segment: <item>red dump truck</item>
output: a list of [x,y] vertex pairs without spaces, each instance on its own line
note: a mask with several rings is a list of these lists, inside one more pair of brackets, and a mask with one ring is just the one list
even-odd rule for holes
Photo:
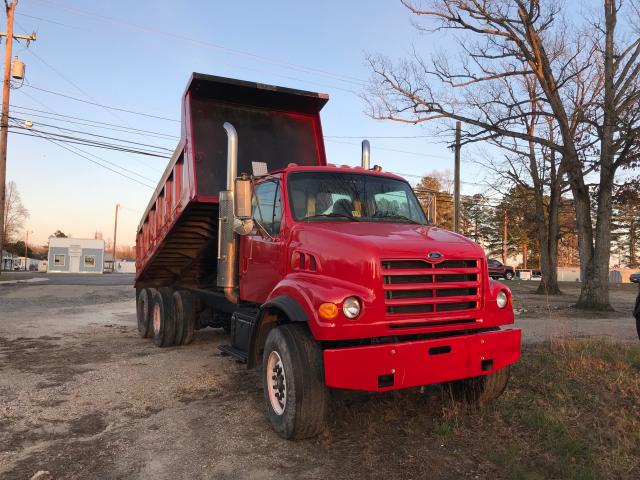
[[510,289],[489,277],[486,257],[479,245],[455,233],[430,226],[409,184],[401,177],[370,166],[368,142],[363,142],[362,164],[354,168],[327,164],[319,112],[328,100],[327,95],[193,73],[183,97],[181,139],[147,207],[138,228],[136,282],[138,333],[161,347],[189,344],[196,330],[208,326],[226,329],[230,343],[218,348],[252,368],[261,367],[266,409],[274,429],[285,438],[305,438],[322,432],[328,412],[329,388],[383,391],[441,383],[457,398],[482,404],[500,395],[507,384],[510,366],[520,357],[521,331],[515,328]]

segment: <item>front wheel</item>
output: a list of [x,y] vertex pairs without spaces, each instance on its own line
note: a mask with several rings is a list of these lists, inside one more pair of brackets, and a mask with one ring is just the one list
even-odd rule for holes
[[289,324],[272,329],[266,339],[263,357],[263,379],[264,397],[268,416],[275,431],[285,439],[298,439],[312,437],[324,431],[329,402],[327,389],[324,384],[323,373],[322,352],[304,324]]
[[491,402],[500,396],[506,388],[510,375],[510,366],[507,366],[497,371],[486,375],[444,383],[444,392],[448,393],[453,400],[483,406]]
[[506,280],[512,280],[514,277],[514,273],[512,272],[506,272],[505,277]]

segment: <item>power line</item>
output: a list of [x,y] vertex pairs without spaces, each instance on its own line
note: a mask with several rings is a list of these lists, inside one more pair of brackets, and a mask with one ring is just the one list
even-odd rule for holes
[[[385,147],[377,147],[376,145],[375,150],[386,151],[411,155],[429,158],[438,158],[442,159],[451,160],[450,156],[449,158],[442,155],[430,154],[418,152],[407,151]],[[332,143],[357,146],[359,147],[362,144],[358,143],[348,142],[344,142],[325,137],[326,140]],[[363,138],[374,138],[372,137],[365,137]]]
[[69,99],[79,102],[96,106],[108,109],[122,112],[166,121],[175,122],[179,123],[181,121],[174,119],[160,116],[126,109],[122,108],[109,106],[95,102],[81,99],[65,94],[34,86],[35,85],[25,85],[28,87],[36,90],[55,95]]
[[164,31],[159,29],[151,28],[113,17],[105,16],[67,6],[67,5],[48,0],[37,0],[41,2],[49,4],[68,11],[74,14],[110,22],[122,27],[124,26],[130,29],[134,29],[153,34],[173,38],[190,43],[226,52],[233,55],[251,58],[256,60],[307,73],[329,77],[342,82],[360,85],[366,84],[366,81],[353,76],[336,73],[313,67],[309,67],[277,59],[271,58],[245,51],[228,47],[210,42],[192,38],[173,32]]
[[[24,90],[20,90],[21,93],[25,95],[33,101],[48,110],[56,112],[48,106],[39,100],[33,97]],[[132,159],[141,164],[152,170],[156,171],[157,167],[146,163],[142,161],[139,157],[131,157]],[[84,154],[92,156],[100,160],[105,161],[94,154],[85,151],[77,147],[73,147]]]
[[[132,141],[109,136],[106,136],[84,131],[66,128],[54,125],[38,122],[36,125],[38,126],[51,127],[61,130],[73,133],[77,133],[94,137],[102,138],[110,140],[114,140],[120,142],[134,145],[139,146],[149,147],[158,150],[163,150],[169,153],[173,153],[173,149],[171,149],[155,145]],[[22,121],[27,121],[27,119],[14,117],[9,117],[15,120]]]
[[[405,137],[399,136],[396,137],[392,136],[367,136],[367,135],[355,137],[345,137],[326,135],[323,137],[328,141],[334,143],[347,145],[360,146],[359,143],[338,141],[337,138],[415,138],[423,138],[422,136],[409,136]],[[384,147],[376,147],[377,150],[387,151],[431,158],[439,158],[449,160],[450,158],[442,155],[422,153]],[[84,118],[55,114],[65,118],[76,119],[103,125],[108,125],[116,127],[122,127],[117,125],[104,122],[100,122]],[[132,112],[139,115],[149,116],[153,118],[158,118],[152,115],[141,112],[134,112],[130,110],[122,109],[105,105],[106,108],[111,108],[122,111]],[[170,136],[167,134],[138,129],[130,128],[131,130],[164,136]],[[65,94],[61,94],[36,87],[31,86],[29,87],[44,91],[49,93],[58,94],[68,98],[71,98]],[[29,109],[25,107],[17,107],[24,109],[44,113],[52,113],[34,109]],[[165,120],[176,122],[181,122],[178,120],[161,117]],[[92,103],[80,99],[72,98],[75,100],[87,103]],[[424,136],[425,139],[430,137]],[[176,139],[180,137],[175,136]]]
[[64,23],[59,22],[49,19],[31,15],[27,14],[21,13],[16,12],[16,15],[33,19],[46,22],[49,23],[55,24],[69,28],[79,29],[89,31],[91,29],[82,27],[69,25]]
[[328,135],[323,136],[326,139],[412,139],[435,138],[440,138],[440,136],[434,134],[432,135],[419,135],[397,136],[376,136],[368,135],[358,136]]
[[[388,172],[391,173],[404,177],[408,177],[417,178],[421,179],[426,177],[429,176],[428,174],[422,175],[403,173],[402,173],[390,171]],[[463,181],[461,181],[462,184],[483,187],[489,187],[489,185],[471,182]]]
[[[78,91],[83,95],[98,104],[96,99],[90,95],[74,82],[61,72],[33,51],[28,52],[35,57],[39,61],[70,85]],[[112,111],[106,110],[109,114],[118,120],[123,122],[127,124],[126,120],[125,120],[116,114]],[[29,86],[29,83],[27,79],[27,86]]]
[[[45,135],[49,138],[54,138],[59,141],[70,144],[74,144],[117,151],[125,153],[129,153],[154,157],[158,158],[169,159],[170,157],[168,156],[142,150],[131,149],[126,147],[112,144],[97,142],[93,142],[85,139],[42,131],[31,128],[29,129],[25,127],[17,127],[20,129],[29,130],[26,132],[17,132],[14,130],[13,133],[27,136],[40,136],[40,134]],[[10,128],[15,129],[16,127],[12,127]]]
[[148,188],[153,189],[154,187],[127,175],[121,172],[111,168],[96,161],[56,141],[45,136],[40,136],[40,138],[48,141],[60,147],[101,167],[134,182],[144,186]]
[[[84,152],[76,147],[70,147],[76,150],[81,152],[84,154],[89,155],[97,159],[102,162],[106,163],[114,167],[122,170],[143,179],[154,183],[154,180],[150,178],[140,174],[136,172],[97,156],[88,152]],[[34,136],[39,138],[43,138],[49,140],[55,141],[61,144],[73,144],[78,142],[73,142],[65,139],[51,138],[56,134],[52,134],[44,132],[34,131],[29,133],[12,131],[11,133],[23,135],[28,136]],[[21,128],[25,127],[18,127]]]
[[[14,109],[25,110],[21,114],[52,120],[58,120],[63,119],[67,123],[96,127],[138,135],[151,135],[159,137],[166,137],[167,140],[172,139],[180,139],[180,137],[178,136],[165,133],[152,131],[94,120],[52,112],[15,105],[10,105]],[[60,119],[50,117],[61,117]],[[80,122],[72,121],[74,120],[79,120]],[[38,114],[32,113],[33,112],[38,112]],[[47,116],[40,114],[46,114]]]

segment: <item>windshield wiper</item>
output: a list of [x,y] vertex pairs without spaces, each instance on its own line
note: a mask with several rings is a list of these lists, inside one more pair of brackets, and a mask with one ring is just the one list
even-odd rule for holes
[[353,221],[358,221],[360,220],[348,214],[333,212],[329,213],[324,213],[312,215],[304,217],[301,219],[302,221],[309,220],[316,218],[324,218],[328,217],[341,218],[346,218]]
[[404,215],[398,214],[388,214],[382,215],[378,214],[373,216],[375,217],[373,218],[384,218],[397,219],[404,220],[410,223],[422,225],[424,225],[424,223],[415,220],[411,218]]

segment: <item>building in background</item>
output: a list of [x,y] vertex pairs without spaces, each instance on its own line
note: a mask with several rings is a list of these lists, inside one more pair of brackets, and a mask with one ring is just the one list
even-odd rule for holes
[[63,273],[86,273],[103,274],[105,240],[49,237],[48,265],[48,272]]
[[115,263],[115,273],[136,273],[136,269],[135,260],[125,259],[123,260],[117,260]]
[[13,271],[17,263],[18,259],[17,255],[6,251],[2,250],[0,257],[0,270],[7,271]]
[[18,269],[19,270],[23,271],[27,270],[32,271],[39,271],[39,266],[42,261],[40,260],[28,257],[20,256],[17,261]]
[[135,263],[135,259],[125,258],[121,258],[117,260],[114,265],[113,254],[109,252],[105,252],[104,261],[104,269],[105,273],[136,273]]
[[113,254],[108,252],[105,252],[104,261],[104,271],[108,273],[112,273],[114,270],[114,265]]

